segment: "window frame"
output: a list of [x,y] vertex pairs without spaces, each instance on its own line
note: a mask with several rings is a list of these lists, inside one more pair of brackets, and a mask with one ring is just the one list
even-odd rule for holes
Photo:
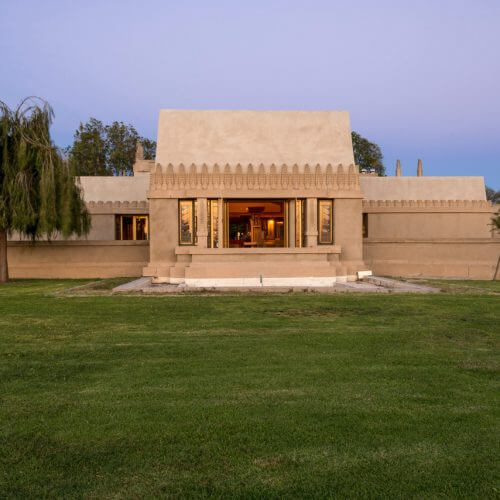
[[[178,216],[177,220],[178,224],[178,246],[192,246],[196,245],[196,225],[197,221],[196,214],[196,200],[191,198],[186,199],[178,199]],[[181,235],[181,204],[186,202],[190,202],[192,206],[192,210],[191,225],[192,229],[191,236],[191,242],[182,242]]]
[[[334,218],[333,214],[334,210],[334,199],[317,199],[317,226],[318,236],[317,241],[318,245],[334,245],[334,228],[333,226]],[[329,222],[330,230],[330,236],[328,241],[322,241],[321,220],[321,205],[324,203],[328,203],[330,206],[330,224]]]
[[306,211],[307,206],[306,199],[300,198],[295,198],[295,248],[302,248],[306,247],[306,226],[307,222]]
[[[150,227],[149,214],[130,214],[125,213],[121,214],[115,214],[115,241],[150,241]],[[136,230],[136,222],[138,218],[146,218],[146,239],[137,239]],[[123,221],[124,217],[132,217],[132,239],[123,239]]]
[[[219,198],[208,198],[207,201],[207,228],[208,232],[207,241],[207,248],[220,248],[221,246],[219,231],[219,222],[221,215],[219,212]],[[217,215],[215,216],[212,210],[213,207],[215,207]],[[215,218],[215,225],[213,223]]]

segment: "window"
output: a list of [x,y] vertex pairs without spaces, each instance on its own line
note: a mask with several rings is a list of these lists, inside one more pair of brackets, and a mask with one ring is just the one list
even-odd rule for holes
[[115,215],[115,240],[149,240],[149,215]]
[[208,202],[208,248],[217,248],[222,246],[219,239],[219,203],[217,199],[209,199]]
[[287,246],[287,232],[288,217],[287,204],[284,200],[268,199],[258,199],[252,200],[238,199],[226,201],[226,207],[227,247],[233,248],[283,247]]
[[333,200],[318,200],[318,244],[333,244]]
[[195,200],[179,200],[179,245],[195,245],[195,236],[196,232],[195,227]]
[[368,236],[368,213],[363,213],[362,222],[362,228],[363,238],[367,238]]
[[306,246],[305,237],[305,227],[306,215],[305,213],[306,203],[304,199],[296,199],[295,224],[295,247],[300,248]]

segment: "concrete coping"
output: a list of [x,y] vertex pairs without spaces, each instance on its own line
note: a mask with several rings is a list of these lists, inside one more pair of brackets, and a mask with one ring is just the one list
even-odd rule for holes
[[427,238],[419,239],[386,238],[364,238],[362,242],[366,244],[371,243],[387,243],[410,244],[450,244],[454,245],[463,243],[472,244],[482,244],[491,243],[500,244],[500,238],[493,236],[486,238],[459,238],[455,239],[443,238],[437,238],[431,239]]
[[8,241],[8,246],[28,246],[26,245],[35,246],[149,246],[149,240],[49,240],[37,240],[34,242],[31,240],[16,240],[14,241]]
[[264,248],[260,247],[256,248],[201,248],[193,246],[179,246],[175,248],[175,255],[229,255],[236,254],[241,255],[264,254],[341,254],[341,247],[338,245],[325,245],[323,246],[300,248],[285,247],[273,248]]

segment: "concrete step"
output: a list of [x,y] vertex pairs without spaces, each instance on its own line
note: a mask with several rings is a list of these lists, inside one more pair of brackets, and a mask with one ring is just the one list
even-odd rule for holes
[[112,290],[113,293],[127,292],[136,291],[140,291],[144,288],[151,285],[152,277],[144,277],[125,283],[114,288]]
[[425,293],[435,293],[439,292],[439,289],[427,286],[415,284],[389,278],[374,276],[365,276],[362,281],[370,284],[388,289],[392,291],[402,292]]

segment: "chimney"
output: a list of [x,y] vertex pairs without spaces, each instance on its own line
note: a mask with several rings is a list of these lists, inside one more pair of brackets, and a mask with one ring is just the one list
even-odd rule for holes
[[417,166],[417,177],[419,177],[423,176],[423,172],[422,161],[421,159],[418,159]]
[[144,149],[142,144],[139,140],[138,142],[137,140],[136,145],[135,160],[137,161],[144,160]]
[[399,177],[400,176],[402,175],[401,164],[399,158],[396,162],[396,170],[395,175]]

